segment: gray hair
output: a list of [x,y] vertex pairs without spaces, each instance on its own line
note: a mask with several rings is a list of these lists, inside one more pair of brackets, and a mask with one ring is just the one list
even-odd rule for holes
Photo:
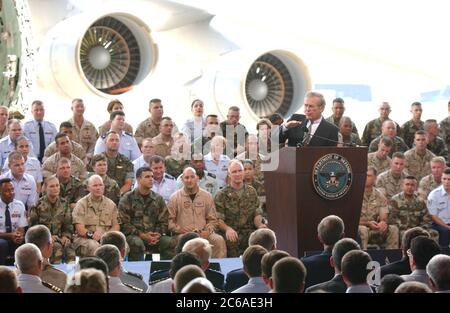
[[27,274],[31,270],[36,267],[40,260],[42,262],[43,258],[40,249],[34,244],[30,243],[26,243],[18,248],[15,252],[15,258],[17,266],[22,273]]
[[119,265],[120,267],[120,261],[121,257],[119,249],[115,246],[111,244],[107,244],[100,246],[95,252],[95,256],[100,258],[101,259],[107,264],[109,273],[113,272]]
[[275,233],[273,230],[266,228],[260,228],[251,233],[249,237],[249,243],[248,241],[249,246],[254,245],[259,245],[263,247],[267,250],[270,251],[274,249],[276,247],[277,241]]
[[47,226],[43,225],[35,225],[28,229],[25,235],[25,242],[34,244],[40,249],[44,249],[47,244],[51,243],[51,239],[52,240],[50,231]]
[[426,271],[437,290],[450,290],[450,256],[442,254],[438,254],[431,258],[429,262],[426,267]]
[[305,98],[316,97],[320,99],[319,107],[325,107],[326,103],[324,96],[320,93],[319,92],[309,91],[305,96]]
[[342,238],[344,234],[345,228],[343,220],[339,217],[335,215],[329,215],[321,220],[321,221],[318,225],[317,229],[318,235],[322,243],[326,245],[334,245],[338,240]]
[[192,253],[198,257],[203,265],[204,264],[208,261],[211,256],[212,252],[212,245],[206,239],[202,238],[195,238],[186,242],[183,247],[182,252],[188,252]]
[[432,293],[432,291],[428,286],[423,283],[415,281],[408,281],[401,284],[396,288],[395,293]]
[[192,280],[187,284],[184,287],[181,291],[181,293],[214,293],[215,289],[213,285],[207,278],[201,277],[197,277]]
[[71,276],[67,280],[67,284],[65,289],[65,293],[107,293],[107,280],[105,274],[101,271],[97,269],[91,268],[87,268],[76,272]]

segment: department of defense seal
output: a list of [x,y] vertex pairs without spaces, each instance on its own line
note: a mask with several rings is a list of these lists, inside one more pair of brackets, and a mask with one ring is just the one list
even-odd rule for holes
[[350,189],[352,181],[352,169],[347,159],[338,154],[332,153],[333,154],[328,154],[320,158],[314,165],[312,173],[313,184],[315,189],[320,196],[328,200],[335,200],[344,197]]

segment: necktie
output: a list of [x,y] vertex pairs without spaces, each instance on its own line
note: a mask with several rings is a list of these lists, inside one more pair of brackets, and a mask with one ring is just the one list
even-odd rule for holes
[[311,121],[309,121],[309,125],[307,129],[307,132],[304,133],[304,137],[303,142],[304,145],[308,145],[312,137],[312,134],[311,134],[313,122]]
[[5,215],[5,225],[6,233],[11,233],[12,231],[12,226],[10,214],[9,210],[9,206],[7,205],[6,204]]
[[39,155],[38,157],[41,162],[44,155],[45,146],[45,142],[44,131],[41,122],[38,122],[39,130]]

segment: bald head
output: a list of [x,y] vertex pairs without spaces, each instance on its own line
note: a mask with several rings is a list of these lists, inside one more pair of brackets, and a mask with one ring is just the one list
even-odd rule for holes
[[182,179],[185,191],[190,194],[193,194],[197,192],[199,188],[198,186],[198,182],[199,178],[196,173],[195,169],[191,167],[186,167],[183,171]]
[[397,134],[396,124],[392,121],[391,120],[387,120],[383,122],[382,127],[382,134],[391,138],[394,138]]
[[98,199],[102,197],[104,193],[104,184],[102,178],[98,175],[92,175],[88,180],[88,189],[91,195],[94,199]]

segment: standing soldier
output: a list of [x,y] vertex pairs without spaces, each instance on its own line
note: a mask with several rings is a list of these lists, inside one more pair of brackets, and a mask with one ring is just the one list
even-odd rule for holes
[[232,160],[228,168],[230,183],[217,193],[215,200],[217,215],[219,219],[219,228],[225,235],[227,247],[227,257],[237,257],[241,255],[248,246],[248,239],[251,233],[258,228],[268,227],[262,221],[262,211],[259,207],[259,202],[256,190],[252,187],[244,184],[244,171],[242,163],[237,160]]
[[244,183],[248,185],[253,187],[256,190],[260,204],[260,208],[264,211],[264,216],[267,216],[266,211],[266,194],[264,184],[257,180],[255,174],[255,163],[251,160],[247,159],[242,161],[242,162],[244,169]]
[[361,240],[362,248],[366,250],[369,244],[378,244],[383,246],[387,249],[394,249],[398,248],[398,243],[399,239],[397,226],[393,225],[388,225],[388,203],[385,197],[378,189],[374,187],[377,173],[374,167],[368,166],[367,175],[359,225],[358,229]]
[[191,152],[189,143],[187,135],[183,133],[177,133],[174,138],[174,144],[172,147],[170,155],[165,158],[166,172],[175,178],[181,175],[185,167],[189,165],[191,157]]
[[[333,114],[329,117],[326,120],[331,123],[338,127],[340,127],[340,123],[341,119],[343,116],[345,111],[344,100],[341,98],[335,98],[333,101],[332,106],[332,110]],[[350,120],[350,121],[352,128],[351,132],[355,134],[357,138],[359,142],[359,137],[357,129],[355,124]]]
[[450,100],[448,103],[448,108],[449,116],[444,119],[440,122],[440,126],[441,138],[445,141],[447,148],[448,151],[450,151]]
[[368,154],[368,166],[372,166],[376,169],[377,173],[381,173],[389,169],[391,162],[391,158],[388,156],[393,145],[391,138],[387,136],[383,136],[380,141],[378,145],[378,151],[374,152]]
[[[369,122],[365,127],[361,140],[363,145],[369,146],[372,141],[381,134],[382,123],[389,119],[389,115],[391,111],[391,108],[388,102],[382,102],[379,108],[380,117]],[[394,122],[396,126],[397,132],[395,133],[400,134],[400,128],[397,123]]]
[[[99,175],[103,180],[105,187],[105,191],[104,196],[110,199],[117,205],[118,205],[120,198],[120,189],[116,181],[111,178],[107,175],[107,160],[104,154],[97,154],[99,155],[94,155],[91,161],[92,167],[94,171],[94,174]],[[84,189],[87,189],[88,180],[86,179],[83,184]]]
[[419,184],[419,193],[421,197],[424,201],[427,201],[427,198],[430,192],[438,187],[441,183],[442,174],[446,166],[445,159],[442,157],[435,157],[430,161],[431,169],[431,174],[422,178]]
[[446,145],[444,141],[439,135],[440,130],[439,129],[439,125],[435,119],[430,119],[425,121],[424,125],[424,129],[427,133],[428,141],[427,149],[434,153],[436,156],[440,156],[444,157],[446,161],[449,161],[449,152]]
[[68,120],[73,126],[74,134],[73,140],[78,143],[82,145],[86,152],[88,160],[92,157],[94,150],[95,144],[98,137],[98,133],[94,125],[90,122],[85,119],[84,118],[85,107],[82,99],[77,98],[72,101],[71,109],[73,113],[73,117]]
[[154,136],[153,140],[155,147],[155,154],[165,158],[165,157],[170,155],[174,144],[174,139],[172,131],[173,131],[174,123],[170,117],[163,117],[160,124],[160,130],[159,134],[155,137]]
[[424,123],[421,119],[422,111],[422,106],[420,102],[412,102],[411,107],[412,119],[408,121],[401,126],[401,132],[403,139],[408,146],[408,147],[412,148],[414,143],[415,133],[420,130],[424,130]]
[[111,200],[104,196],[104,186],[102,178],[97,175],[92,175],[88,181],[88,186],[89,194],[78,201],[72,213],[72,218],[75,228],[76,236],[74,240],[74,247],[77,255],[82,257],[87,256],[94,256],[95,250],[100,246],[99,242],[103,234],[110,230],[119,230],[120,226],[118,220],[118,213],[117,206]]
[[144,138],[154,138],[159,134],[160,130],[160,125],[164,113],[163,106],[160,99],[155,98],[150,100],[149,105],[149,109],[150,117],[140,123],[137,128],[135,133],[135,137],[139,145],[141,145]]
[[377,151],[378,145],[380,141],[383,136],[387,136],[390,137],[393,142],[393,145],[390,151],[389,157],[390,155],[391,157],[393,153],[398,152],[404,152],[408,150],[409,148],[405,143],[402,138],[397,135],[395,124],[393,121],[388,120],[384,122],[383,121],[382,130],[382,134],[374,139],[370,144],[369,148],[369,152],[373,152]]
[[244,150],[245,141],[248,135],[248,132],[246,128],[243,124],[239,123],[240,117],[240,108],[236,106],[232,106],[228,108],[227,120],[220,123],[220,127],[222,131],[222,136],[226,138],[226,144],[227,144],[225,152],[228,157],[233,158],[235,157]]
[[168,234],[168,213],[166,205],[163,198],[158,194],[151,190],[153,182],[153,171],[148,167],[141,167],[137,172],[136,176],[137,180],[137,188],[123,195],[119,203],[120,218],[122,223],[122,231],[125,235],[130,248],[129,257],[129,261],[139,261],[144,259],[145,252],[156,253],[160,253],[163,259],[170,259],[173,255],[174,244],[172,244],[171,238]]
[[340,143],[338,146],[343,147],[361,146],[361,142],[357,134],[352,131],[353,124],[352,120],[349,117],[345,116],[340,119],[339,126],[338,124],[339,130],[338,139]]
[[431,173],[430,160],[436,156],[432,152],[427,149],[427,136],[425,131],[420,130],[415,133],[414,144],[415,146],[411,149],[405,152],[406,168],[405,170],[408,175],[416,177],[416,179],[420,181],[424,177]]
[[379,175],[376,182],[376,186],[384,195],[389,201],[392,196],[400,192],[401,192],[401,184],[406,175],[404,171],[405,165],[405,158],[403,154],[404,153],[396,152],[393,156],[391,163],[390,169],[380,174]]
[[74,208],[77,202],[84,194],[83,186],[80,180],[76,177],[71,174],[71,164],[69,159],[65,158],[60,158],[57,163],[56,174],[55,176],[58,178],[60,186],[60,197],[66,200],[71,210]]
[[428,212],[426,204],[416,193],[417,187],[417,179],[413,176],[406,176],[402,184],[402,192],[399,193],[393,196],[390,202],[391,221],[398,226],[400,234],[400,238],[402,238],[405,231],[414,227],[420,227],[427,230],[430,233],[431,237],[437,239],[438,235],[437,231],[431,229],[431,218]]
[[210,193],[198,187],[198,177],[195,170],[191,167],[187,167],[183,172],[182,177],[184,187],[173,194],[170,198],[168,205],[168,224],[169,230],[178,235],[181,235],[190,232],[196,232],[203,238],[208,240],[212,246],[212,258],[226,258],[226,245],[223,237],[215,232],[217,225],[217,217],[213,198]]
[[50,231],[53,243],[53,251],[50,260],[51,263],[60,264],[63,258],[67,264],[75,260],[75,252],[72,246],[72,236],[74,232],[70,209],[66,200],[60,197],[60,187],[58,178],[54,177],[51,177],[45,181],[45,185],[46,195],[40,198],[36,205],[32,207],[29,216],[29,225],[32,226],[40,224],[45,225]]

